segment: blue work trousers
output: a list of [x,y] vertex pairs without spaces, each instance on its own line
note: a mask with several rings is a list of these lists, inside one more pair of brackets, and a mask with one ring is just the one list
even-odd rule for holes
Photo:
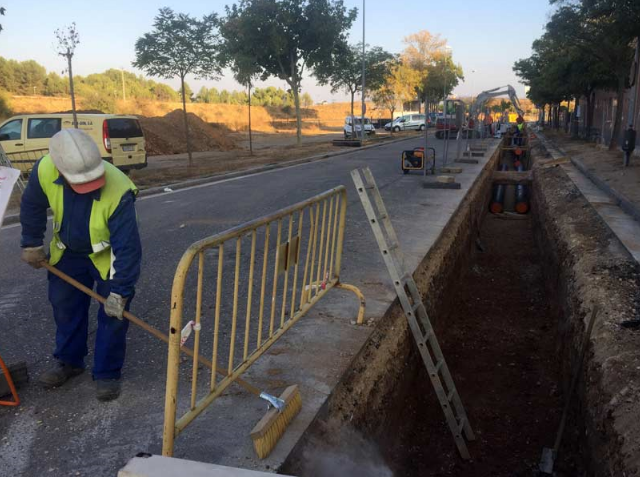
[[[48,273],[49,287],[48,291],[57,328],[55,358],[74,367],[85,367],[84,358],[88,353],[87,345],[88,329],[88,317],[91,298],[55,275]],[[129,321],[107,316],[101,303],[97,316],[98,326],[96,334],[93,373],[93,379],[120,379],[126,351],[126,335],[129,325]],[[97,293],[105,298],[109,296],[110,290],[109,282],[103,280],[89,257],[85,255],[65,253],[62,259],[54,266],[92,290],[95,284]],[[132,299],[128,300],[126,310],[128,311]]]

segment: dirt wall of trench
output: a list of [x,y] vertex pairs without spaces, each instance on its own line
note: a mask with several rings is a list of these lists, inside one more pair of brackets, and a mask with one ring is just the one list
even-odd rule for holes
[[640,475],[640,331],[623,327],[622,322],[640,320],[640,267],[579,191],[560,166],[550,165],[534,167],[533,198],[532,205],[538,242],[543,253],[545,279],[552,304],[557,311],[557,351],[563,374],[562,391],[567,391],[589,315],[594,305],[599,305],[600,312],[592,334],[569,420],[566,440],[579,446],[583,470],[575,474],[629,476]]

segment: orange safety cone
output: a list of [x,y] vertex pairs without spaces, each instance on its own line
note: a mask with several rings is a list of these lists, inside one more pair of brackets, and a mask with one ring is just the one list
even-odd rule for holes
[[9,406],[20,406],[20,400],[18,395],[12,378],[8,369],[1,356],[0,357],[0,367],[4,374],[6,379],[12,395],[14,399],[13,401],[0,401],[0,405]]

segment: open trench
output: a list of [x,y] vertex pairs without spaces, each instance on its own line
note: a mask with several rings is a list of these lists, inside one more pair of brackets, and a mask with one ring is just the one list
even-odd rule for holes
[[[532,218],[506,219],[488,215],[481,225],[479,247],[471,257],[458,283],[450,291],[450,308],[438,316],[437,323],[447,328],[438,328],[439,339],[477,438],[469,444],[472,462],[460,461],[425,369],[417,358],[411,371],[398,389],[388,420],[387,435],[379,441],[379,447],[394,475],[424,476],[447,475],[465,476],[528,475],[534,473],[543,446],[551,446],[561,413],[562,397],[558,389],[559,367],[555,353],[554,317],[545,292],[541,258],[534,239]],[[565,456],[570,446],[565,443]]]
[[[550,238],[543,221],[550,221],[548,206],[536,201],[537,185],[529,185],[531,208],[527,215],[488,213],[493,193],[492,174],[505,160],[496,152],[439,239],[414,274],[477,439],[468,443],[472,459],[464,462],[460,457],[398,302],[390,308],[279,472],[297,475],[397,475],[408,476],[447,475],[467,476],[536,475],[543,447],[553,446],[577,352],[582,342],[584,309],[569,298],[567,274],[556,250],[557,238]],[[554,472],[561,475],[584,475],[598,470],[597,461],[589,457],[592,446],[584,416],[586,382],[583,377],[572,406]]]

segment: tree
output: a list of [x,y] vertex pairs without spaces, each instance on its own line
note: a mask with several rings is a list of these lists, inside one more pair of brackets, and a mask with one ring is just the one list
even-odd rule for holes
[[389,69],[389,74],[380,88],[374,92],[373,97],[374,103],[379,106],[390,111],[392,118],[398,104],[401,104],[414,98],[415,90],[420,81],[420,76],[418,72],[402,62],[397,61],[390,62]]
[[46,96],[61,96],[67,94],[68,90],[66,85],[64,81],[59,75],[54,72],[50,72],[47,76],[44,82],[43,92],[42,93]]
[[424,98],[434,103],[439,99],[443,100],[450,95],[455,88],[464,77],[462,67],[458,64],[456,65],[449,54],[444,51],[440,51],[433,63],[427,66],[427,81],[423,88]]
[[[329,71],[319,70],[317,73],[321,84],[331,83],[333,93],[343,90],[350,94],[351,117],[354,117],[354,103],[355,95],[362,90],[362,43],[351,46],[334,63],[328,65]],[[387,68],[389,60],[393,59],[392,55],[380,47],[372,47],[365,52],[365,72],[366,88],[370,91],[375,91],[381,87],[389,73]]]
[[250,40],[243,36],[247,32],[242,27],[242,18],[238,15],[229,15],[232,10],[227,7],[226,11],[228,16],[221,24],[220,30],[224,41],[221,62],[230,67],[236,80],[247,89],[248,117],[248,127],[250,155],[253,155],[251,108],[252,86],[259,77],[262,72],[261,68],[257,63],[257,59],[253,51],[253,45],[251,45]]
[[[403,43],[407,45],[401,55],[402,60],[415,70],[419,72],[420,76],[420,81],[416,89],[416,93],[420,102],[427,102],[427,92],[429,85],[429,79],[430,67],[445,53],[446,39],[441,39],[439,35],[433,35],[428,30],[423,30],[408,36],[403,39]],[[453,74],[451,78],[456,78]]]
[[630,45],[633,38],[637,35],[639,23],[632,20],[640,20],[640,8],[637,3],[630,0],[615,1],[611,0],[583,0],[579,2],[558,2],[564,4],[554,13],[546,27],[546,31],[550,38],[559,44],[575,48],[587,56],[595,57],[605,70],[612,72],[616,77],[617,105],[612,137],[609,146],[609,150],[616,150],[620,134],[625,90],[630,86],[629,76],[634,53]]
[[[0,7],[0,16],[4,16],[6,11],[6,8],[2,7]],[[0,23],[0,31],[4,30],[3,29],[3,27]]]
[[244,39],[262,80],[274,75],[289,84],[293,96],[296,113],[296,124],[297,142],[301,142],[300,90],[303,73],[308,69],[318,72],[330,72],[337,59],[347,51],[347,32],[356,17],[357,10],[346,11],[343,0],[242,0],[227,10],[226,24],[229,24],[228,35]]
[[[312,98],[309,93],[304,93],[301,97],[301,102],[303,107],[307,108],[312,107],[314,103]],[[353,112],[353,107],[352,110]]]
[[57,29],[55,33],[57,40],[57,51],[58,55],[65,57],[67,61],[67,69],[69,76],[70,93],[72,102],[73,122],[74,128],[78,128],[73,78],[72,65],[72,59],[74,55],[76,47],[80,43],[79,36],[75,22],[74,22],[65,29]]
[[186,108],[185,79],[187,75],[192,74],[199,78],[215,78],[219,75],[221,70],[218,60],[218,49],[219,41],[216,29],[218,23],[216,14],[204,15],[201,21],[186,14],[176,13],[169,8],[161,8],[154,21],[154,30],[139,38],[135,43],[136,59],[132,64],[150,75],[165,78],[180,77],[181,86],[185,133],[190,167],[192,163],[192,154]]

